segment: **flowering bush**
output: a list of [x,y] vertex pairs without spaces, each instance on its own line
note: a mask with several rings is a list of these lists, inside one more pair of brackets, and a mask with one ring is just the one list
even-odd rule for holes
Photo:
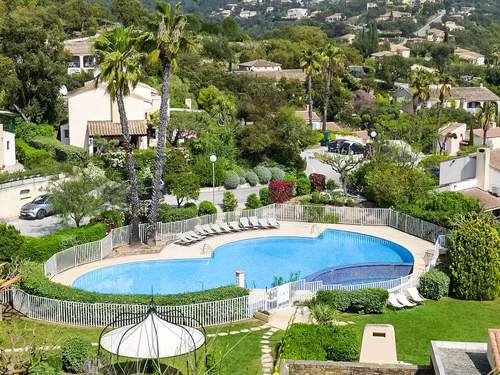
[[293,183],[289,182],[279,181],[272,181],[269,185],[269,190],[270,196],[272,203],[283,203],[291,199],[293,195]]
[[314,191],[320,192],[325,190],[326,184],[326,179],[325,175],[321,174],[313,173],[309,176],[309,178],[311,185],[311,190]]

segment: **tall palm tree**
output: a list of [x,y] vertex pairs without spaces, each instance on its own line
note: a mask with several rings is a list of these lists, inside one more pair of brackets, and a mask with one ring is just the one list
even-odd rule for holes
[[424,103],[430,99],[430,85],[432,81],[431,75],[425,71],[419,70],[412,73],[410,80],[411,80],[411,90],[413,94],[412,103],[413,101],[413,112],[416,113],[418,106],[422,103]]
[[308,49],[303,51],[301,57],[300,62],[300,66],[302,70],[306,73],[308,85],[308,108],[309,124],[312,129],[313,98],[312,100],[312,77],[320,71],[321,67],[321,56],[319,52]]
[[140,51],[141,37],[130,28],[126,28],[119,26],[112,31],[101,35],[95,40],[94,48],[99,61],[99,73],[96,77],[96,85],[100,81],[107,85],[107,91],[111,97],[117,104],[122,134],[124,148],[126,153],[128,177],[130,185],[129,197],[132,231],[131,242],[139,242],[139,202],[135,163],[128,122],[124,101],[124,97],[130,94],[131,88],[135,88],[139,81],[141,70],[141,55]]
[[498,110],[496,102],[485,102],[482,107],[480,112],[478,115],[478,120],[479,124],[483,131],[483,145],[486,145],[487,133],[490,127],[491,122],[495,120],[498,114]]
[[341,49],[333,44],[328,44],[321,53],[322,61],[322,69],[325,81],[325,91],[323,105],[323,114],[322,131],[326,133],[326,126],[329,102],[330,97],[331,93],[331,85],[333,77],[335,73],[339,73],[344,70],[343,58],[343,54]]
[[160,112],[160,122],[157,133],[156,162],[156,170],[154,175],[152,201],[148,221],[148,242],[155,242],[155,230],[158,219],[158,215],[159,203],[162,197],[161,184],[162,186],[162,177],[165,161],[165,149],[166,133],[169,121],[169,104],[170,76],[171,72],[176,66],[176,59],[180,51],[186,47],[189,43],[189,39],[185,30],[187,19],[182,13],[181,4],[177,3],[173,8],[170,3],[164,2],[158,2],[157,9],[157,14],[159,18],[159,24],[158,29],[155,35],[151,34],[148,36],[153,43],[153,47],[149,54],[149,61],[152,63],[159,60],[162,66],[162,82]]
[[438,130],[441,126],[441,120],[442,112],[448,99],[451,95],[451,89],[453,81],[452,77],[446,74],[441,74],[438,79],[439,89],[439,102],[440,104],[438,112],[438,120],[437,118]]

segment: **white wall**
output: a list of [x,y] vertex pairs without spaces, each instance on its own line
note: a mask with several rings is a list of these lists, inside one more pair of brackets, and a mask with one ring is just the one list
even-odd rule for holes
[[3,140],[4,160],[3,158],[5,167],[9,167],[14,165],[16,164],[15,147],[15,135],[14,133],[6,132],[5,130]]
[[[496,137],[498,138],[487,138],[486,140],[486,144],[489,148],[493,149],[497,149],[500,148],[500,137]],[[479,146],[483,145],[483,136],[479,137],[476,135],[474,135],[474,142],[473,140],[474,145]]]
[[493,186],[500,187],[500,171],[496,169],[492,168],[490,168],[490,187],[495,187]]

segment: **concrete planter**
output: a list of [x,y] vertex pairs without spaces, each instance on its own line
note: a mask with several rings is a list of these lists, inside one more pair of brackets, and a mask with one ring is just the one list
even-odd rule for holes
[[269,323],[270,315],[259,311],[257,311],[256,313],[255,311],[254,317],[257,319],[267,323],[268,321]]

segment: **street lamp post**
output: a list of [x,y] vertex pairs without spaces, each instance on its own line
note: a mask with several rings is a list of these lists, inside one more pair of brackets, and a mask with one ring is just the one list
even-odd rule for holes
[[210,160],[212,164],[212,179],[213,185],[212,198],[212,202],[215,206],[215,163],[217,160],[217,158],[215,154],[213,154],[210,156]]

